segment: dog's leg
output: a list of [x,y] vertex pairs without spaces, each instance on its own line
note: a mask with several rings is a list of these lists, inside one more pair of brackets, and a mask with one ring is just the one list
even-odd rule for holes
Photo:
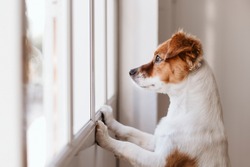
[[150,151],[154,151],[155,143],[154,136],[151,134],[146,133],[132,127],[126,126],[120,123],[113,118],[112,108],[108,106],[103,106],[101,109],[102,112],[104,117],[103,120],[110,130],[114,132],[117,137],[122,140],[128,141],[137,145],[141,147]]
[[132,143],[116,140],[112,138],[109,136],[107,127],[102,121],[98,121],[97,123],[96,130],[96,140],[99,145],[104,148],[112,152],[118,157],[130,162],[133,165],[137,167],[150,167],[154,166],[155,167],[160,167],[164,166],[165,160],[165,159],[158,154],[157,153],[146,150]]

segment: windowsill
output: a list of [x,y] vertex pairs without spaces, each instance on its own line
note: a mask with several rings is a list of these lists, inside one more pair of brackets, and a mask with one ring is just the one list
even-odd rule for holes
[[[58,166],[63,167],[63,166],[67,167],[70,163],[74,156],[76,156],[80,151],[85,149],[95,144],[95,122],[92,120],[90,120],[74,137],[72,143],[63,148],[61,152],[55,157],[54,158],[48,165],[49,166],[53,167]],[[96,119],[94,120],[98,120],[101,119],[101,113],[98,111],[95,116]]]
[[[59,154],[58,154],[51,160],[47,166],[52,167],[58,166],[59,167],[68,167],[72,160],[79,152],[92,146],[95,145],[95,123],[96,121],[101,119],[101,112],[98,110],[95,114],[95,120],[91,120],[85,124],[85,126],[81,128],[81,130],[74,136],[72,141],[71,144],[69,144],[62,149]],[[108,105],[113,103],[116,98],[116,95],[114,95],[107,103]]]

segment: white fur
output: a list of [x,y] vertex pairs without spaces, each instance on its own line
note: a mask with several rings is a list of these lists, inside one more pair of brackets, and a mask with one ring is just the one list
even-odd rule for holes
[[[100,146],[111,151],[117,156],[127,160],[136,167],[163,167],[167,164],[166,157],[175,149],[187,154],[197,159],[199,167],[229,167],[230,165],[227,150],[227,142],[222,117],[222,111],[218,93],[214,77],[207,63],[204,61],[200,69],[189,74],[188,78],[178,84],[168,84],[160,83],[159,79],[157,83],[157,89],[149,88],[161,93],[165,93],[169,95],[170,99],[170,104],[167,116],[162,118],[153,135],[145,133],[133,128],[122,125],[113,118],[111,108],[106,106],[102,109],[104,116],[105,125],[100,121],[97,122],[96,140]],[[122,140],[126,140],[128,142],[113,139],[108,135],[108,131],[106,125]],[[142,80],[140,80],[140,86],[144,84]],[[153,78],[153,82],[157,81]],[[145,85],[149,83],[147,80]]]

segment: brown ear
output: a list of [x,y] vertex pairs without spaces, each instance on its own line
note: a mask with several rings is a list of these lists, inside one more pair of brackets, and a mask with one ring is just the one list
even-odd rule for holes
[[202,59],[202,56],[203,52],[201,43],[197,38],[186,33],[182,31],[180,31],[175,34],[172,37],[169,43],[167,55],[167,58],[178,56],[184,61],[188,64],[190,71],[200,66],[200,63]]

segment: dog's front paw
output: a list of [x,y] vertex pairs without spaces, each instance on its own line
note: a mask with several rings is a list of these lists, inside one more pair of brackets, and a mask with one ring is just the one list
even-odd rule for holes
[[110,106],[106,105],[104,105],[100,110],[102,113],[104,123],[109,127],[110,127],[114,119],[113,114],[112,108]]
[[106,148],[108,146],[109,142],[109,136],[107,126],[101,121],[97,121],[96,124],[96,140],[97,144],[104,148]]

